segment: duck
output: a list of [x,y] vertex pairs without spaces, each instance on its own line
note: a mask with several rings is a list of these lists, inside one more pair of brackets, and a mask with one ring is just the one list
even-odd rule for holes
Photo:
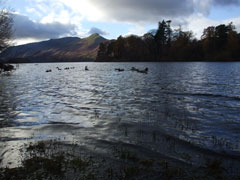
[[53,70],[49,69],[45,71],[48,73],[49,72],[53,72],[51,71]]
[[87,66],[85,66],[85,71],[89,71],[89,70]]
[[148,68],[143,69],[145,70],[137,70],[137,72],[142,73],[148,73]]
[[138,71],[138,69],[134,67],[133,68],[132,66],[131,71]]
[[124,69],[117,68],[114,70],[120,72],[124,71]]

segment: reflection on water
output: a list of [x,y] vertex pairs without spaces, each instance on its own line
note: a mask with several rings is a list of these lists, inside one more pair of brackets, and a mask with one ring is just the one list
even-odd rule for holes
[[[136,148],[147,147],[152,151],[160,152],[171,157],[182,159],[181,154],[185,153],[194,154],[191,161],[200,161],[204,153],[212,152],[235,156],[239,156],[240,126],[239,116],[240,108],[240,63],[119,63],[73,63],[71,64],[23,64],[14,72],[10,75],[0,75],[0,148],[2,165],[13,161],[13,151],[17,157],[17,150],[21,150],[21,144],[38,139],[51,139],[58,138],[64,141],[74,142],[97,147],[105,142],[112,143],[123,143],[136,145]],[[142,69],[149,67],[149,73],[145,74],[129,71],[132,66]],[[124,68],[125,72],[115,72],[114,68]],[[52,72],[46,73],[46,69],[52,69]],[[89,67],[89,71],[84,70],[85,66]],[[76,67],[68,69],[64,71],[65,67]]]

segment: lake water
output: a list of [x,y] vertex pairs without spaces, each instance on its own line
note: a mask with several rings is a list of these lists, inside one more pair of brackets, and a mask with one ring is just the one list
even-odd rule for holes
[[[132,146],[137,151],[143,148],[146,149],[146,153],[157,152],[165,156],[192,163],[201,163],[202,158],[208,155],[224,157],[228,159],[235,159],[240,157],[240,63],[202,63],[193,62],[189,63],[89,63],[33,64],[20,64],[16,71],[9,74],[0,74],[0,160],[1,166],[17,164],[16,160],[23,144],[37,140],[56,139],[67,142],[74,142],[96,150],[101,147],[119,143]],[[140,69],[149,68],[148,74],[144,74],[130,71],[133,66]],[[116,72],[114,68],[124,68],[125,72]],[[52,69],[52,72],[46,73],[46,69]],[[88,65],[89,71],[83,69]],[[189,154],[190,158],[186,158],[185,154]],[[56,67],[62,68],[60,72]],[[69,70],[63,69],[70,66]]]

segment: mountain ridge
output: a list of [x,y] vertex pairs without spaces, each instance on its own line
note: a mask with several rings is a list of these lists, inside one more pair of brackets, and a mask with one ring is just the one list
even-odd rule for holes
[[35,63],[36,62],[40,63],[43,62],[72,62],[95,61],[97,54],[100,43],[108,41],[98,34],[93,34],[86,38],[71,37],[67,37],[56,39],[52,39],[44,41],[25,44],[23,45],[13,46],[8,48],[0,54],[0,58],[3,61],[18,63],[23,62]]

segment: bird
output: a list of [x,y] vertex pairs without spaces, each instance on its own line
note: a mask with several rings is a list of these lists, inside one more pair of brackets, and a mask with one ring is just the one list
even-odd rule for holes
[[131,71],[138,71],[138,69],[134,67],[133,68],[132,66]]
[[142,73],[148,73],[148,68],[143,69],[145,70],[137,70],[137,72]]
[[115,71],[119,71],[120,72],[124,71],[124,69],[116,68]]

